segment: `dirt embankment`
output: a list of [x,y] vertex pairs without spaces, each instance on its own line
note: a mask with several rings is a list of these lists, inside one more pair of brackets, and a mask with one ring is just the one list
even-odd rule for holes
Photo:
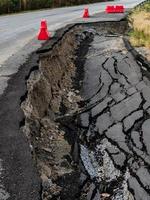
[[[36,162],[42,182],[42,186],[43,190],[42,195],[42,199],[51,199],[55,198],[70,199],[75,197],[75,194],[79,194],[79,171],[76,165],[78,155],[78,152],[75,153],[76,161],[73,161],[71,154],[74,150],[73,149],[74,145],[77,152],[78,151],[76,142],[77,136],[75,132],[76,128],[71,123],[75,124],[72,120],[68,119],[68,128],[60,128],[60,124],[54,121],[59,118],[60,118],[65,114],[71,115],[74,113],[78,112],[79,108],[78,102],[80,102],[81,98],[77,89],[72,86],[76,84],[75,78],[76,74],[76,68],[75,64],[76,56],[81,43],[83,44],[86,39],[86,50],[88,46],[88,32],[81,34],[81,27],[79,27],[74,28],[64,35],[63,38],[54,45],[53,50],[47,51],[46,53],[40,54],[39,69],[33,71],[27,81],[27,91],[28,89],[27,99],[21,104],[26,117],[25,124],[23,130],[29,140],[33,158]],[[45,52],[44,48],[41,52]],[[83,49],[84,52],[88,51]]]
[[[133,105],[132,101],[136,101],[136,95],[141,101],[141,97],[135,85],[138,81],[137,80],[141,75],[136,63],[128,53],[123,43],[122,37],[127,28],[127,21],[119,22],[108,22],[92,25],[76,26],[69,31],[53,46],[52,50],[40,50],[46,53],[40,53],[39,69],[33,71],[27,81],[27,86],[28,92],[26,100],[21,104],[26,117],[23,129],[29,140],[33,158],[36,162],[42,182],[42,199],[45,200],[55,199],[68,200],[74,199],[87,200],[111,199],[115,200],[119,199],[133,199],[132,193],[136,192],[136,187],[129,191],[127,185],[127,180],[129,176],[128,167],[128,162],[132,155],[130,151],[123,150],[125,146],[130,146],[132,141],[125,140],[124,132],[120,131],[117,139],[114,134],[110,134],[110,140],[106,142],[108,133],[106,132],[105,128],[114,133],[117,129],[116,127],[120,127],[122,122],[119,117],[116,121],[114,115],[120,112],[118,105],[124,106],[124,101],[129,101],[132,110]],[[130,112],[126,116],[126,111],[120,114],[125,119],[134,113]],[[112,116],[110,112],[114,106],[119,110]],[[128,72],[129,78],[135,79],[135,82],[126,78]],[[133,119],[133,124],[137,125],[137,121]],[[139,163],[141,162],[140,158],[136,154]],[[132,60],[133,68],[129,65]],[[119,165],[114,163],[119,161]],[[124,69],[130,70],[127,72]],[[47,46],[49,48],[50,42]]]

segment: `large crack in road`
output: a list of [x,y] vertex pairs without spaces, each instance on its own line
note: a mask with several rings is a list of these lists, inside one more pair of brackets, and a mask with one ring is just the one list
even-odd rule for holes
[[78,199],[97,200],[101,199],[122,200],[150,200],[150,174],[149,170],[150,162],[150,150],[149,146],[150,138],[150,121],[149,117],[150,113],[150,81],[130,52],[126,49],[123,38],[123,35],[127,27],[126,21],[119,22],[108,22],[92,25],[82,25],[75,27],[65,34],[61,40],[54,46],[53,51],[49,51],[41,54],[39,63],[40,69],[32,72],[28,82],[28,92],[27,99],[22,105],[26,118],[26,122],[24,127],[24,131],[30,142],[34,160],[36,161],[42,181],[42,199]]

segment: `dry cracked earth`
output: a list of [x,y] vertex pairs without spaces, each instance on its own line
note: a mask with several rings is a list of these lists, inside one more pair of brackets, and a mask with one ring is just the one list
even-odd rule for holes
[[123,38],[123,34],[126,28],[125,22],[119,22],[116,28],[116,22],[113,30],[113,23],[109,23],[93,26],[83,26],[70,31],[54,49],[52,53],[48,53],[41,58],[39,70],[32,73],[28,82],[28,93],[26,101],[22,105],[26,117],[26,121],[24,131],[31,143],[32,152],[42,179],[42,200],[72,200],[135,200],[150,200],[150,110],[150,87],[149,72],[138,63],[126,48]]

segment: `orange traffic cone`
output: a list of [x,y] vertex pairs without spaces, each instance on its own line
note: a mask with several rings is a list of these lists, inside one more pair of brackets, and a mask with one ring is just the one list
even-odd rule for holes
[[107,13],[114,13],[115,11],[115,6],[107,5],[105,11]]
[[89,18],[89,12],[88,8],[86,8],[84,9],[83,18]]
[[125,10],[123,5],[116,5],[115,9],[116,11],[116,13],[124,13],[124,9]]
[[48,40],[50,37],[50,33],[49,33],[47,28],[47,24],[46,20],[42,20],[41,22],[41,26],[38,34],[37,37],[38,40]]

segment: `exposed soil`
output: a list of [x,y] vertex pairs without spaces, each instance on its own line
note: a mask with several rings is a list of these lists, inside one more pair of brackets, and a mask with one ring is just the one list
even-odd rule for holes
[[[77,85],[80,80],[75,79],[76,74],[75,59],[81,44],[88,50],[89,37],[90,33],[86,32],[81,35],[81,27],[76,27],[64,36],[62,40],[53,48],[53,50],[41,56],[39,64],[39,70],[34,70],[27,82],[28,92],[26,101],[22,103],[22,107],[26,116],[26,121],[23,129],[30,142],[33,154],[33,158],[35,159],[42,181],[43,190],[42,195],[42,199],[71,199],[77,197],[78,199],[79,187],[79,181],[80,175],[78,165],[78,155],[77,132],[73,115],[79,111],[79,107],[78,103],[81,99],[79,92],[73,85]],[[74,153],[74,160],[71,158]],[[86,45],[83,44],[86,39]],[[55,121],[61,121],[61,124]],[[82,53],[83,56],[86,53]]]
[[[30,143],[31,150],[39,172],[42,182],[42,200],[56,199],[67,200],[100,200],[98,199],[107,200],[131,200],[137,197],[137,189],[136,184],[141,183],[133,172],[132,155],[136,154],[136,160],[133,159],[133,163],[138,162],[140,170],[142,159],[130,148],[128,151],[128,146],[134,146],[133,141],[137,139],[125,136],[123,131],[117,127],[123,126],[123,129],[127,129],[123,124],[123,120],[128,121],[131,115],[142,109],[141,113],[136,113],[137,120],[133,118],[133,125],[129,128],[128,133],[138,131],[138,127],[148,118],[149,114],[141,108],[145,102],[141,94],[136,87],[137,81],[136,76],[142,76],[136,63],[132,57],[127,51],[123,43],[122,37],[127,28],[127,21],[119,22],[108,22],[90,25],[79,25],[66,32],[62,39],[55,44],[52,50],[40,54],[39,69],[32,71],[30,76],[27,81],[28,94],[26,100],[21,104],[26,117],[25,124],[22,128]],[[137,104],[137,109],[133,110],[131,104],[131,111],[127,115],[123,112],[121,121],[110,114],[110,110],[124,102],[123,100],[135,101]],[[141,184],[139,189],[149,194],[149,190]],[[120,130],[120,136],[116,140],[114,134],[114,129],[117,133],[118,129]],[[129,71],[129,81],[126,77],[126,73],[124,67]],[[144,84],[149,84],[148,79],[144,76]],[[138,97],[142,102],[138,108]],[[133,76],[133,84],[130,75],[130,71]],[[135,187],[132,186],[133,180],[139,183],[133,184]],[[117,65],[123,61],[121,68]],[[133,68],[129,65],[131,60]],[[145,113],[143,118],[140,116]],[[140,142],[144,145],[141,138]],[[115,111],[119,113],[119,109]],[[135,130],[131,130],[134,126]],[[148,166],[147,161],[145,166]]]

